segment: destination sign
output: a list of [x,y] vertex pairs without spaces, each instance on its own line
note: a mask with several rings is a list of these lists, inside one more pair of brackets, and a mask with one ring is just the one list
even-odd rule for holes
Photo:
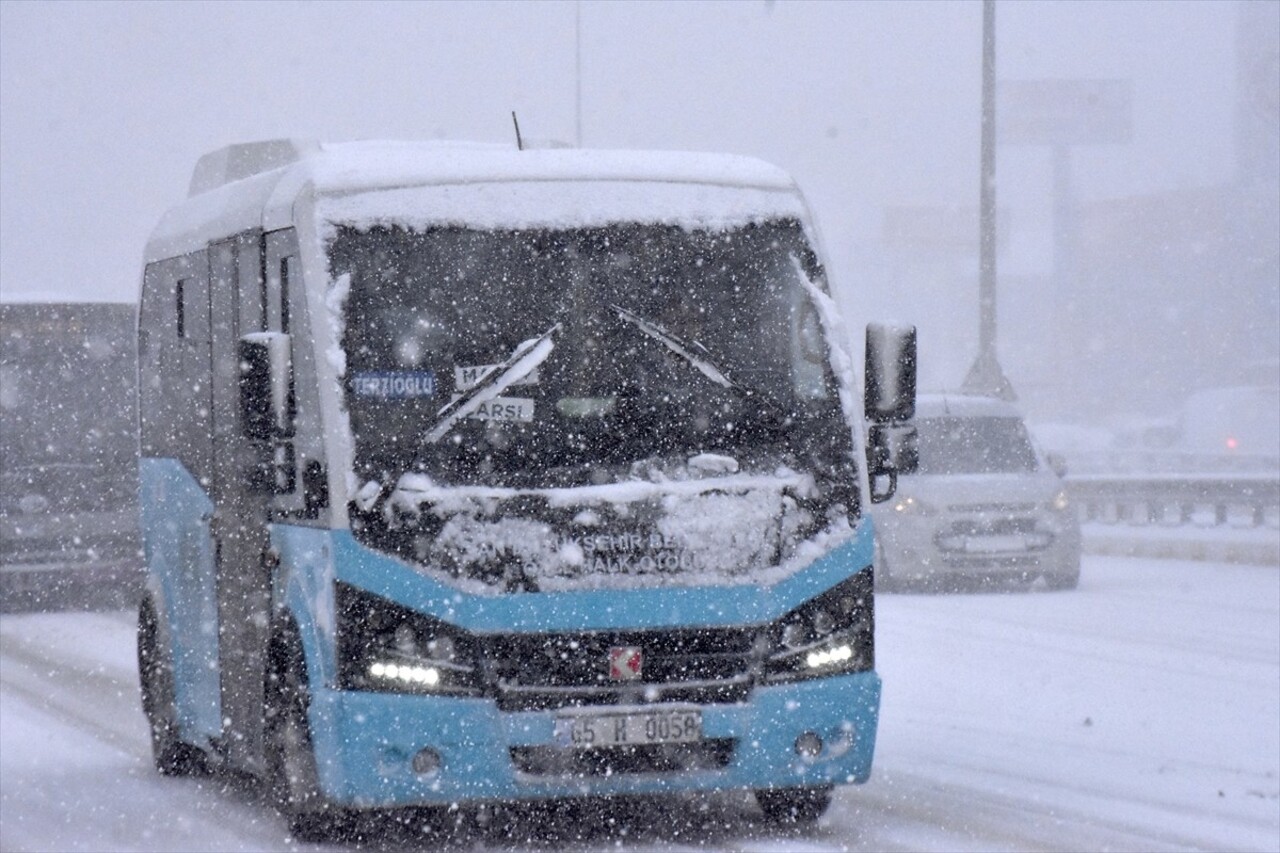
[[[488,365],[454,366],[455,391],[464,392],[476,386],[499,365],[490,364]],[[535,367],[529,374],[512,383],[511,386],[532,385],[539,383],[539,371]]]
[[467,416],[472,419],[500,421],[528,422],[533,420],[535,406],[534,400],[526,398],[495,397],[479,404],[476,410]]
[[391,400],[430,397],[435,394],[436,378],[433,371],[363,371],[352,374],[352,388],[355,395],[361,397]]

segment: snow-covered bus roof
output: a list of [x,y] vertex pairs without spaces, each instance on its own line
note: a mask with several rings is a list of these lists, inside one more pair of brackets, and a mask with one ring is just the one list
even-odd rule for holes
[[[253,228],[270,230],[291,224],[296,200],[307,191],[324,200],[324,218],[366,226],[384,218],[400,219],[413,214],[436,221],[488,226],[583,225],[620,218],[697,225],[805,215],[795,183],[785,171],[759,160],[742,156],[688,152],[561,149],[518,150],[509,146],[463,143],[374,141],[328,144],[296,140],[278,140],[227,147],[204,156],[197,165],[188,199],[165,213],[147,245],[147,262],[192,251],[217,238]],[[551,201],[559,214],[545,214]],[[426,196],[413,190],[441,189]],[[601,192],[602,181],[613,185],[608,192]]]

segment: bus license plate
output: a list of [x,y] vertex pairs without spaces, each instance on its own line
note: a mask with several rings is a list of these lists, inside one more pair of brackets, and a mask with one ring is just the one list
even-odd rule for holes
[[581,748],[693,742],[701,739],[701,711],[683,709],[624,713],[566,715],[555,719],[555,739],[560,745]]

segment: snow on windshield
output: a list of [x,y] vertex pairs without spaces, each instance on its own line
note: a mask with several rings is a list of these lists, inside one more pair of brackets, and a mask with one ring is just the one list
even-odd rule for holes
[[[844,529],[857,505],[848,394],[834,374],[834,364],[848,380],[848,354],[833,356],[823,333],[839,326],[829,300],[815,305],[820,272],[798,220],[782,220],[718,229],[616,222],[601,228],[502,230],[437,226],[414,230],[401,226],[336,227],[327,248],[338,286],[328,305],[342,351],[344,403],[353,439],[353,532],[374,547],[454,578],[514,589],[548,589],[563,585],[693,583],[713,575],[723,582],[756,581],[791,558],[803,542],[826,531]],[[631,544],[621,555],[595,555],[589,534]],[[571,502],[607,509],[576,513]]]

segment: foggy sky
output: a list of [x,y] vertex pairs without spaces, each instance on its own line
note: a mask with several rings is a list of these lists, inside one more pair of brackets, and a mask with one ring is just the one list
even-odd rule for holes
[[[581,16],[581,141],[588,147],[718,150],[762,157],[792,171],[813,205],[841,297],[855,324],[877,317],[918,322],[934,356],[921,377],[954,384],[972,358],[977,292],[892,278],[881,247],[885,208],[903,206],[977,207],[982,4],[975,2],[675,2],[191,3],[35,2],[0,0],[0,298],[7,300],[135,300],[143,245],[163,209],[182,199],[197,157],[226,143],[284,136],[340,140],[367,138],[433,138],[513,141],[509,113],[518,111],[524,136],[572,141],[575,133],[575,16]],[[1071,154],[1079,202],[1218,185],[1233,178],[1236,4],[1225,2],[1002,2],[997,4],[998,78],[1121,78],[1133,81],[1132,142],[1079,149]],[[997,200],[1011,237],[1000,258],[1002,276],[1044,276],[1050,264],[1051,167],[1046,149],[1000,147]],[[1037,293],[1001,293],[1002,310],[1034,322]]]

